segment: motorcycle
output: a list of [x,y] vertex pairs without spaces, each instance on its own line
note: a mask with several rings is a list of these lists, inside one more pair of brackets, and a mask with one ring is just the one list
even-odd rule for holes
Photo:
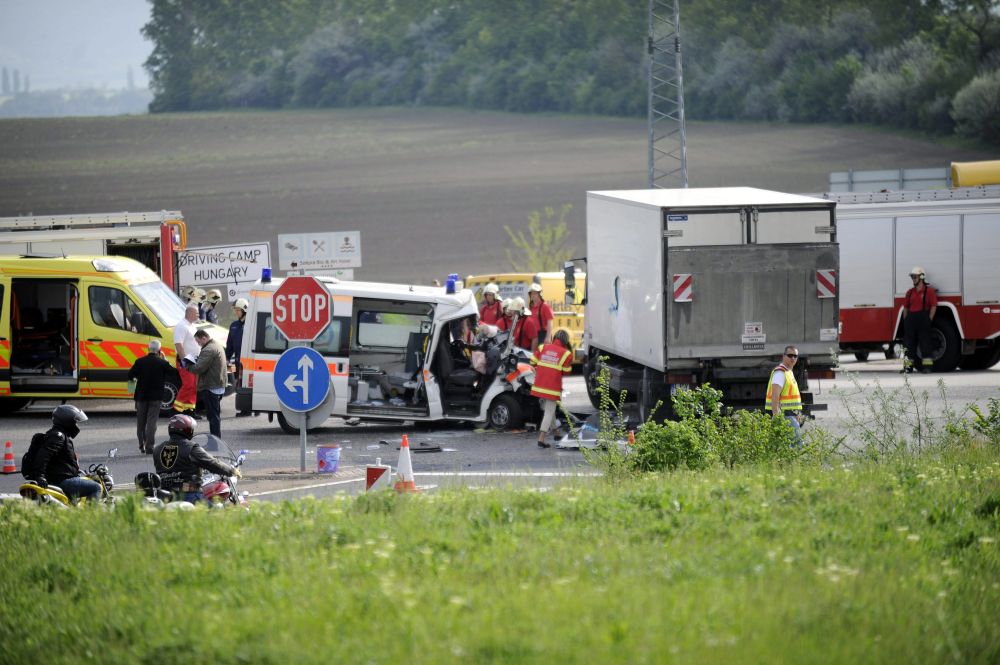
[[[19,486],[19,493],[22,498],[42,504],[63,507],[68,507],[84,504],[85,500],[73,501],[58,485],[49,484],[44,487],[34,480],[29,479]],[[95,463],[90,465],[83,477],[98,483],[102,487],[99,501],[110,504],[115,503],[112,494],[114,480],[106,463]],[[117,456],[118,448],[108,450],[107,458],[108,462]]]
[[[212,473],[204,473],[200,487],[201,499],[211,506],[231,505],[247,506],[246,494],[237,491],[238,478],[234,476],[227,477]],[[159,475],[153,472],[143,472],[135,476],[134,483],[143,493],[148,504],[160,507],[171,505],[181,508],[194,506],[189,502],[175,499],[174,494],[162,488],[162,480]],[[238,454],[221,438],[208,433],[198,433],[191,439],[219,459],[237,468],[241,467],[246,460],[247,450],[240,450]]]

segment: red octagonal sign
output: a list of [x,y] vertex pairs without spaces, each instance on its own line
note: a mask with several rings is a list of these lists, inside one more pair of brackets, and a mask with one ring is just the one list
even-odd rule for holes
[[275,326],[290,341],[313,341],[330,324],[332,309],[332,299],[326,287],[312,276],[294,276],[286,278],[273,294],[273,307],[272,316]]

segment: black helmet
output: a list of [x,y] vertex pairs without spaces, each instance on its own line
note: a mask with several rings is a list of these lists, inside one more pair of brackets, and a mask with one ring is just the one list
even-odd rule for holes
[[85,422],[89,419],[82,410],[75,406],[67,404],[63,404],[55,408],[52,414],[52,418],[53,424],[63,427],[75,427],[79,423]]
[[189,416],[182,414],[176,414],[169,419],[167,431],[170,436],[177,434],[189,440],[193,437],[196,425],[194,419]]

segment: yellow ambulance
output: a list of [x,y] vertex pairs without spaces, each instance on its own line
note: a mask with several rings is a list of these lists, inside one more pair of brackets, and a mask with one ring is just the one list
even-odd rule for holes
[[482,289],[489,283],[496,283],[500,290],[500,299],[522,297],[528,303],[528,292],[531,283],[539,283],[542,287],[542,296],[552,308],[554,316],[552,334],[564,329],[568,333],[574,352],[574,364],[582,363],[583,357],[580,352],[584,328],[584,293],[582,287],[585,282],[585,272],[575,271],[575,277],[577,288],[568,295],[566,289],[566,275],[562,272],[516,273],[498,273],[469,276],[465,282],[465,287],[471,289],[475,295],[478,303],[482,306]]
[[[132,398],[127,386],[127,373],[136,359],[147,353],[150,340],[159,338],[165,358],[174,363],[173,327],[183,318],[185,305],[149,268],[131,259],[114,256],[20,256],[0,258],[0,414],[16,411],[35,399]],[[225,345],[228,330],[200,321],[196,327],[208,329],[214,339]],[[164,391],[163,409],[170,409],[179,387],[169,384]]]

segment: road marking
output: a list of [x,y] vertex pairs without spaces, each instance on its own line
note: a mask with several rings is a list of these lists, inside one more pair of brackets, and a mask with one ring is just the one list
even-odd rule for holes
[[[422,477],[539,477],[545,478],[558,477],[599,477],[601,474],[590,473],[540,472],[424,472],[422,473],[414,473],[415,478]],[[279,489],[253,493],[249,493],[249,497],[257,497],[329,487],[361,481],[365,478],[350,479],[320,483],[304,486]]]

